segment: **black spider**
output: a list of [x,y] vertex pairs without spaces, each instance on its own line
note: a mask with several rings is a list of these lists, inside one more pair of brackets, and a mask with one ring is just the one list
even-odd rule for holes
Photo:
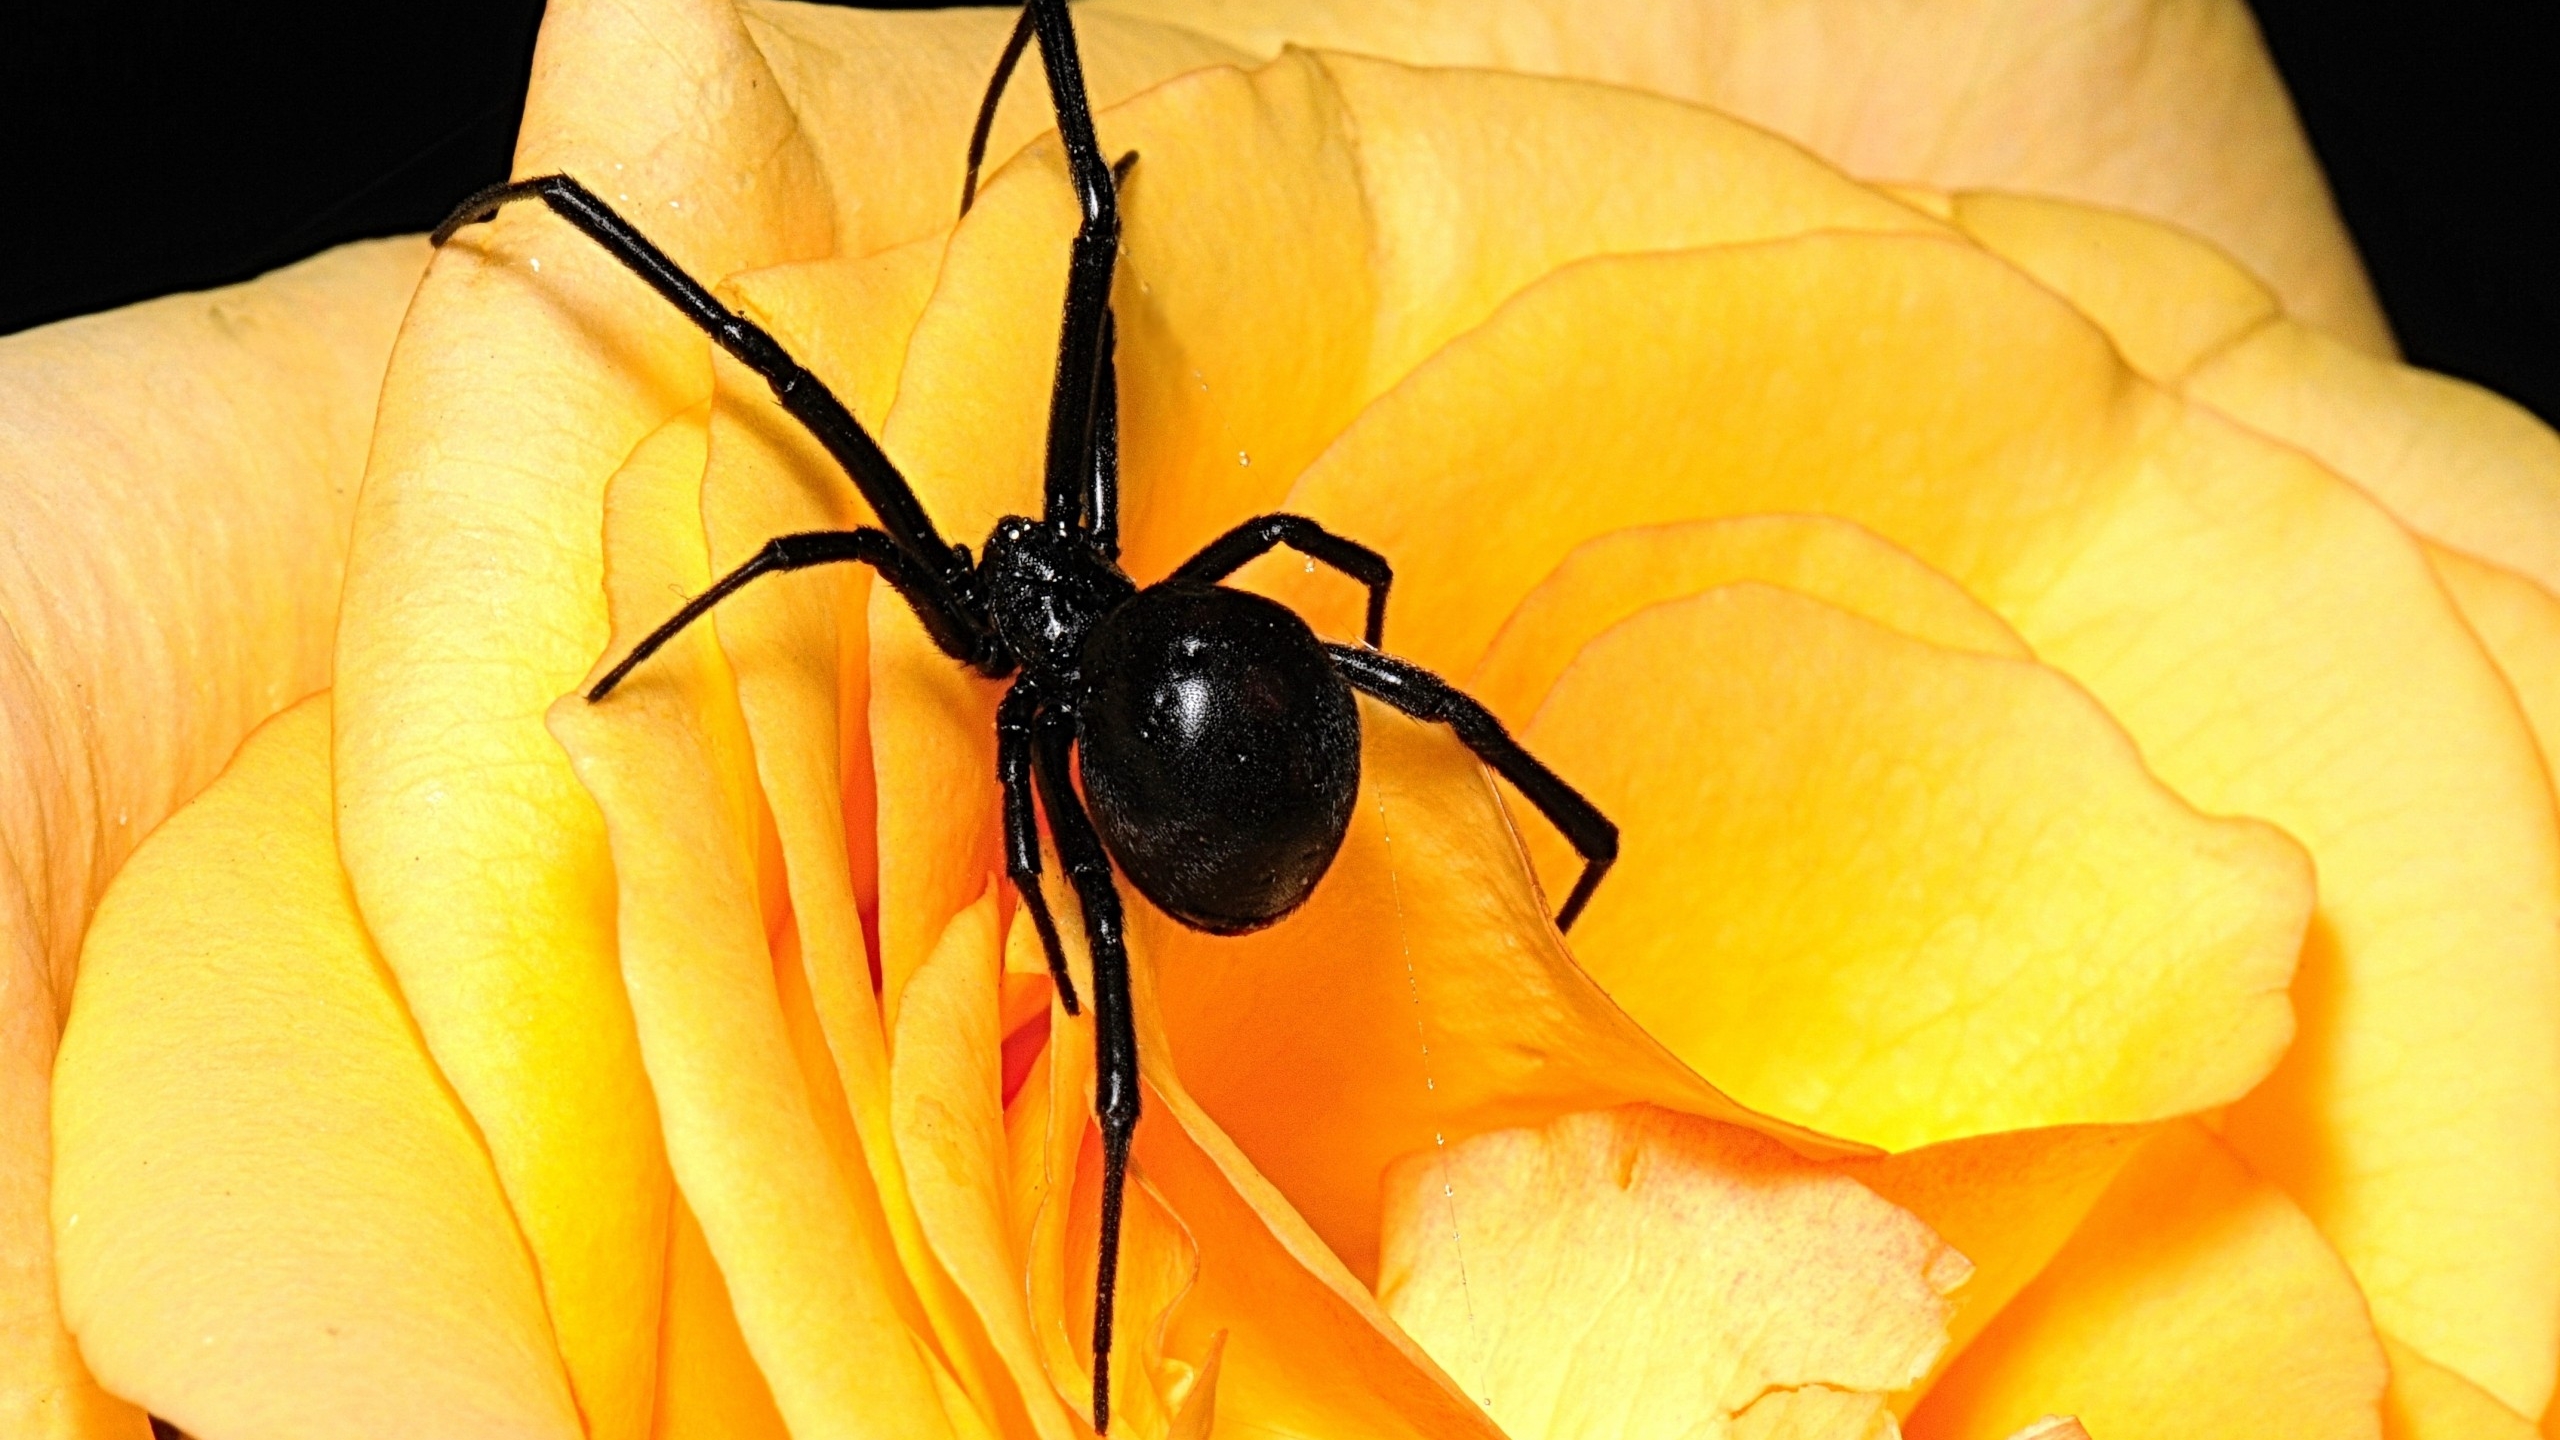
[[[1328,868],[1346,832],[1360,781],[1359,690],[1419,719],[1443,723],[1563,830],[1587,864],[1557,920],[1569,927],[1617,853],[1616,827],[1517,743],[1485,708],[1428,672],[1379,652],[1391,571],[1384,557],[1299,515],[1265,514],[1222,535],[1157,584],[1140,588],[1117,565],[1117,405],[1110,295],[1120,234],[1115,191],[1134,155],[1107,167],[1094,132],[1066,0],[1029,0],[999,62],[973,133],[961,210],[968,209],[993,112],[1014,64],[1036,34],[1083,220],[1072,246],[1047,438],[1043,517],[1000,519],[977,558],[940,537],[909,485],[842,403],[761,328],[730,310],[579,181],[559,174],[495,185],[465,200],[433,234],[437,245],[514,199],[537,198],[589,236],[770,384],[777,399],[842,465],[879,520],[879,527],[782,535],[681,609],[590,688],[595,702],[678,632],[757,576],[852,560],[872,566],[910,603],[938,648],[989,678],[1015,677],[996,718],[1008,874],[1037,928],[1065,1011],[1081,1011],[1043,891],[1035,784],[1063,867],[1081,903],[1095,992],[1097,1116],[1105,1150],[1090,1402],[1095,1430],[1108,1432],[1108,1371],[1125,1169],[1140,1110],[1140,1075],[1114,862],[1147,900],[1192,929],[1231,935],[1267,926],[1299,907]],[[1281,544],[1344,572],[1368,588],[1364,647],[1325,643],[1287,607],[1216,582]]]

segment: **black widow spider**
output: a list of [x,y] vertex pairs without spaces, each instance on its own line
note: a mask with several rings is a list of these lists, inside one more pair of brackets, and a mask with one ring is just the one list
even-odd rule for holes
[[[1110,294],[1119,242],[1116,190],[1135,155],[1107,167],[1094,130],[1066,0],[1029,0],[996,68],[972,137],[961,211],[968,209],[994,110],[1015,63],[1036,34],[1082,219],[1072,246],[1046,443],[1043,517],[1000,519],[977,557],[941,538],[910,486],[843,404],[760,327],[732,312],[580,181],[558,174],[494,185],[464,200],[432,235],[438,245],[512,201],[537,198],[608,251],[756,374],[848,473],[880,525],[778,536],[651,633],[587,692],[594,703],[677,633],[756,577],[844,561],[871,565],[905,598],[939,649],[992,680],[1016,676],[997,713],[1007,873],[1036,926],[1065,1011],[1081,1010],[1039,879],[1042,863],[1033,789],[1083,913],[1093,981],[1098,1065],[1095,1110],[1104,1145],[1091,1404],[1096,1432],[1109,1430],[1109,1364],[1123,1191],[1141,1098],[1122,910],[1112,862],[1148,900],[1188,927],[1220,935],[1254,931],[1296,910],[1325,873],[1345,836],[1360,782],[1360,730],[1354,689],[1421,720],[1443,723],[1565,833],[1587,864],[1556,920],[1569,927],[1617,854],[1617,830],[1596,808],[1513,740],[1489,711],[1430,673],[1378,651],[1392,571],[1384,557],[1299,515],[1267,514],[1232,528],[1155,585],[1140,588],[1118,567],[1117,402]],[[1364,646],[1324,643],[1287,607],[1216,583],[1255,557],[1284,544],[1347,574],[1368,589]]]

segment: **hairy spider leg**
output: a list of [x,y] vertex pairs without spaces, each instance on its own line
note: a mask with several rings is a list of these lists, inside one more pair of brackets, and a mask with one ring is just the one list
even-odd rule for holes
[[840,400],[762,328],[730,310],[603,200],[571,176],[556,174],[490,186],[463,201],[431,234],[439,247],[463,227],[490,218],[500,207],[518,200],[538,198],[650,285],[715,342],[767,381],[780,405],[820,441],[852,480],[906,560],[903,577],[883,569],[913,604],[940,649],[985,673],[1001,673],[1000,648],[971,600],[973,580],[967,551],[943,541],[910,485]]
[[1595,806],[1513,739],[1490,710],[1423,668],[1372,650],[1330,643],[1324,647],[1337,669],[1352,686],[1417,719],[1446,724],[1472,752],[1512,784],[1565,836],[1585,862],[1585,869],[1557,917],[1558,930],[1569,929],[1618,855],[1618,829]]
[[[802,532],[770,539],[758,552],[691,600],[636,645],[586,693],[590,703],[604,698],[636,667],[713,608],[757,577],[835,563],[855,562],[872,566],[905,598],[932,631],[936,613],[919,593],[923,581],[913,562],[885,531],[867,527],[853,530]],[[947,643],[939,633],[935,637],[947,652],[961,639],[954,635]]]
[[1364,639],[1371,650],[1380,648],[1393,569],[1384,556],[1365,546],[1331,532],[1313,520],[1293,514],[1272,513],[1244,521],[1199,550],[1171,574],[1170,580],[1207,584],[1220,581],[1254,558],[1283,545],[1346,574],[1367,588],[1368,600]]
[[1101,840],[1078,795],[1070,772],[1076,720],[1070,711],[1050,707],[1041,712],[1037,726],[1037,775],[1062,866],[1079,897],[1088,944],[1093,990],[1097,1066],[1095,1108],[1103,1143],[1104,1161],[1094,1324],[1092,1410],[1095,1431],[1107,1434],[1109,1423],[1109,1369],[1128,1155],[1140,1115],[1140,1066],[1134,1024],[1122,907],[1112,867]]
[[1078,995],[1067,967],[1060,937],[1039,880],[1043,869],[1033,791],[1035,728],[1042,696],[1026,676],[1010,686],[997,711],[997,771],[1003,802],[1003,822],[1008,877],[1031,915],[1064,1008],[1071,1017],[1080,1014]]

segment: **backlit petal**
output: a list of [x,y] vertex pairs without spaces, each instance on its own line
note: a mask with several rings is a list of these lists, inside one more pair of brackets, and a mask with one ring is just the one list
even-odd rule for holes
[[1386,1178],[1380,1294],[1391,1313],[1518,1439],[1816,1433],[1800,1416],[1789,1426],[1740,1418],[1779,1392],[1813,1388],[1849,1392],[1880,1416],[1885,1394],[1917,1381],[1946,1341],[1947,1295],[1969,1275],[1969,1263],[1908,1213],[1757,1134],[1643,1106],[1566,1116],[1536,1129],[1494,1131],[1406,1158]]
[[326,682],[347,533],[377,392],[397,322],[427,257],[419,240],[350,245],[253,282],[35,329],[0,341],[0,506],[16,559],[0,569],[0,750],[12,760],[0,795],[0,1083],[0,1271],[0,1432],[47,1437],[139,1437],[144,1417],[91,1382],[58,1315],[48,1215],[50,1073],[90,907],[142,837],[214,776],[251,727]]
[[[2273,820],[2313,853],[2322,901],[2294,988],[2301,1038],[2235,1128],[2235,1141],[2299,1200],[2362,1274],[2398,1334],[2426,1334],[2427,1353],[2527,1405],[2547,1392],[2559,1350],[2560,1214],[2560,1085],[2549,1084],[2560,999],[2560,852],[2540,756],[2506,685],[2454,611],[2416,543],[2373,503],[2304,457],[2139,382],[2082,316],[1980,251],[1924,238],[1822,237],[1679,256],[1586,261],[1540,283],[1373,406],[1301,481],[1291,505],[1396,557],[1398,651],[1449,671],[1471,666],[1509,609],[1583,539],[1621,527],[1778,509],[1855,519],[1945,572],[2010,622],[2040,658],[2087,687],[2137,742],[2150,769],[2198,809]],[[2468,1237],[2461,1266],[2401,1262],[2452,1234]],[[2462,1103],[2403,1116],[2377,1097],[2435,1092]],[[1677,372],[1610,361],[1620,355],[1682,354]],[[1289,591],[1298,604],[1331,606],[1330,593]]]
[[2198,1440],[2377,1436],[2385,1369],[2381,1349],[2351,1275],[2300,1210],[2198,1126],[2169,1126],[2136,1157],[2071,1243],[1938,1383],[1906,1425],[1913,1440],[2005,1436],[2042,1414],[2071,1413],[2095,1436],[2177,1435]]
[[199,1436],[324,1440],[353,1435],[576,1437],[582,1433],[531,1264],[472,1124],[445,1088],[365,934],[336,858],[329,791],[329,705],[314,698],[260,729],[213,788],[159,830],[119,876],[91,927],[78,995],[57,1068],[54,1202],[65,1315],[101,1382]]

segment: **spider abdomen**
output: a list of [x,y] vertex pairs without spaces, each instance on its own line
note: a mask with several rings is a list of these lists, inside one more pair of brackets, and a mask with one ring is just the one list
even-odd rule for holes
[[1170,582],[1143,591],[1105,618],[1090,635],[1081,661],[1086,683],[1079,730],[1080,769],[1092,818],[1123,873],[1152,903],[1192,928],[1230,935],[1269,925],[1301,904],[1328,868],[1348,827],[1361,773],[1359,721],[1352,693],[1302,619],[1271,600],[1218,586]]

